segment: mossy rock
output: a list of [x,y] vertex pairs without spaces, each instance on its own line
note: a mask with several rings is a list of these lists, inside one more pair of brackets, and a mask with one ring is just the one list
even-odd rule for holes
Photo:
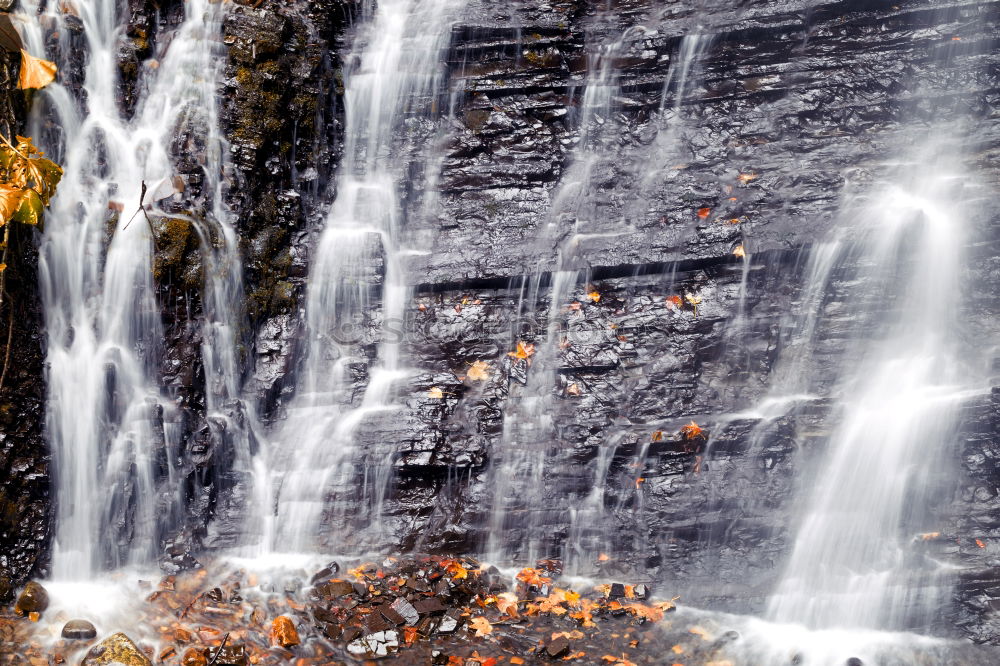
[[119,632],[111,636],[89,650],[80,666],[95,666],[117,664],[121,664],[125,666],[152,666],[150,659],[123,633]]

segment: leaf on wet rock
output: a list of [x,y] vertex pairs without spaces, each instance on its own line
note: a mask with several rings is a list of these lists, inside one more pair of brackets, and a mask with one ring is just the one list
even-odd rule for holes
[[493,628],[490,622],[484,617],[479,616],[472,619],[469,623],[469,628],[475,631],[476,637],[483,637],[493,633]]
[[741,244],[734,248],[732,252],[733,255],[738,258],[744,258],[746,253],[743,245]]
[[57,70],[55,63],[31,55],[26,51],[21,49],[21,68],[18,83],[18,89],[40,89],[54,81]]
[[692,420],[691,422],[681,427],[680,432],[683,437],[687,440],[692,440],[698,438],[703,438],[703,430],[697,423]]
[[697,216],[702,219],[708,218],[711,214],[711,208],[707,207],[704,207],[697,210]]
[[577,396],[581,395],[581,390],[578,384],[574,382],[568,385],[566,389],[566,392],[568,395]]
[[535,345],[531,343],[526,343],[522,341],[518,341],[515,352],[508,352],[508,356],[521,360],[524,359],[529,359],[535,352]]
[[590,290],[586,295],[587,298],[594,303],[600,302],[601,298],[601,294],[595,290]]
[[434,399],[444,399],[444,394],[442,389],[438,387],[433,387],[428,390],[427,397]]
[[678,295],[673,295],[666,298],[665,300],[669,309],[679,309],[683,304],[683,299]]
[[486,361],[478,360],[471,364],[467,374],[468,379],[475,381],[484,381],[489,379],[490,375],[489,371],[490,367]]
[[750,182],[758,178],[759,176],[758,174],[751,172],[739,174],[738,179],[739,182],[745,184]]

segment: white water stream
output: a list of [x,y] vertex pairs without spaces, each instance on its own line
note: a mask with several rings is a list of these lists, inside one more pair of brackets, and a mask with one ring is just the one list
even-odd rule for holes
[[[150,561],[160,551],[160,540],[177,521],[180,509],[176,463],[179,427],[176,401],[159,387],[163,332],[153,279],[154,227],[161,223],[158,202],[182,201],[183,181],[175,171],[177,136],[197,136],[204,144],[199,217],[184,216],[201,239],[206,287],[204,291],[203,352],[206,376],[206,414],[231,440],[237,453],[232,467],[249,471],[248,429],[253,413],[233,421],[233,401],[239,398],[240,373],[235,356],[236,307],[243,293],[235,236],[221,198],[227,145],[219,132],[216,99],[222,57],[220,31],[223,6],[203,0],[185,2],[185,19],[170,38],[162,35],[154,61],[143,66],[134,118],[126,118],[119,108],[117,55],[121,16],[116,1],[77,3],[87,47],[83,111],[59,84],[44,90],[32,130],[41,136],[45,113],[55,117],[65,139],[49,149],[64,163],[65,175],[49,215],[41,260],[42,287],[48,336],[48,437],[54,452],[58,511],[52,573],[58,579],[87,579],[100,569]],[[26,43],[40,54],[41,40],[36,20],[21,22]],[[60,30],[61,53],[78,61],[82,55],[70,44],[70,29]],[[143,182],[150,186],[145,198],[152,224],[137,213]],[[63,27],[64,13],[50,9],[43,18]],[[155,483],[167,465],[166,484]]]
[[[275,511],[264,549],[311,550],[315,545],[331,489],[349,483],[357,460],[354,431],[368,414],[393,409],[398,384],[410,374],[400,356],[400,341],[395,328],[401,324],[410,293],[400,260],[406,249],[400,245],[405,214],[400,192],[407,171],[406,120],[437,114],[444,80],[443,54],[450,41],[452,21],[465,0],[389,0],[367,4],[348,63],[355,63],[344,75],[345,149],[336,184],[336,196],[315,250],[306,302],[307,347],[305,368],[298,382],[297,394],[267,462],[266,474],[273,489]],[[390,466],[376,460],[358,503],[377,520]],[[368,361],[363,345],[376,343],[377,353],[365,385],[360,388],[353,372]],[[373,340],[368,330],[376,322],[382,326],[382,339]],[[373,292],[381,288],[381,312]]]

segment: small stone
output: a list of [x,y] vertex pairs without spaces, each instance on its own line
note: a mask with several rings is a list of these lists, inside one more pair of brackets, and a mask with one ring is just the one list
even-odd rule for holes
[[339,624],[333,623],[328,623],[323,625],[321,631],[325,637],[331,640],[336,640],[340,639],[344,629]]
[[427,593],[431,592],[431,586],[425,581],[415,578],[408,578],[405,584],[406,587],[414,591],[422,593]]
[[207,666],[207,659],[205,656],[204,651],[196,648],[190,648],[185,651],[180,664],[183,666]]
[[626,597],[626,592],[624,584],[618,583],[614,583],[610,585],[610,590],[608,596],[609,599],[617,599]]
[[49,601],[47,591],[38,583],[34,581],[28,582],[18,598],[14,609],[17,614],[21,616],[25,616],[32,612],[42,613],[48,607]]
[[292,647],[300,644],[299,636],[292,620],[286,616],[282,615],[275,618],[272,624],[271,632],[270,636],[271,640],[271,644],[286,648]]
[[68,621],[61,631],[62,638],[73,640],[86,640],[96,638],[96,628],[92,623],[86,620],[78,619]]
[[860,658],[854,657],[850,657],[847,661],[845,666],[863,666],[863,662]]
[[408,602],[405,598],[401,597],[395,600],[390,606],[397,614],[403,618],[406,626],[415,626],[419,620],[419,614],[415,607]]
[[459,623],[458,611],[453,609],[444,615],[437,629],[437,633],[442,634],[448,634],[453,633],[458,629]]
[[132,641],[126,634],[120,632],[111,636],[92,648],[82,662],[82,666],[96,666],[116,664],[121,664],[125,666],[151,666],[152,662]]
[[431,598],[420,600],[414,603],[413,607],[419,615],[433,615],[443,613],[448,607],[435,597],[431,597]]
[[569,652],[570,646],[568,639],[564,636],[560,636],[551,641],[545,648],[546,654],[553,659],[562,657]]
[[311,577],[310,582],[313,585],[327,581],[332,580],[339,571],[339,566],[337,562],[332,562]]
[[331,580],[331,581],[317,585],[316,589],[321,596],[332,599],[340,598],[349,595],[355,594],[354,586],[350,582],[342,580]]
[[644,600],[648,598],[649,594],[649,589],[647,585],[643,584],[639,584],[634,587],[634,593],[637,599]]
[[394,609],[394,607],[388,604],[384,604],[378,607],[378,609],[381,615],[389,622],[393,625],[396,626],[406,623],[406,618]]

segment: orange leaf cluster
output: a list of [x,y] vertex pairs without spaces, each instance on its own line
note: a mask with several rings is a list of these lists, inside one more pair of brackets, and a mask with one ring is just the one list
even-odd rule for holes
[[516,351],[512,352],[508,352],[508,356],[521,360],[524,359],[529,359],[535,352],[535,344],[527,344],[521,341],[518,341]]
[[524,568],[516,575],[516,579],[530,585],[540,586],[551,582],[552,579],[544,576],[540,570],[532,568]]
[[682,426],[680,430],[681,435],[687,440],[691,440],[704,437],[703,433],[703,429],[692,420],[689,424]]

